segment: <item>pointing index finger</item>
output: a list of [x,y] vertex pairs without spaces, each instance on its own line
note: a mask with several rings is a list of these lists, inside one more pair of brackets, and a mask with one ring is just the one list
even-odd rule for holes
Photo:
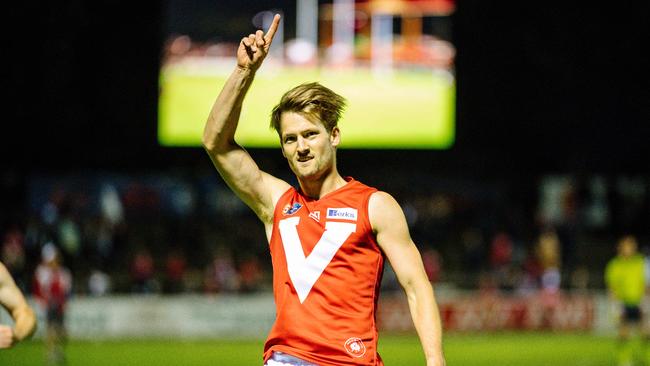
[[273,19],[272,23],[269,28],[264,38],[267,43],[271,42],[277,30],[280,20],[281,16],[278,14],[276,14]]

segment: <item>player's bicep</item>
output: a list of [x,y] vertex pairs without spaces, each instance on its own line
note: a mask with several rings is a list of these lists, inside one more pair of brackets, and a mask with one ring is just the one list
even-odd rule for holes
[[371,224],[375,233],[377,242],[389,261],[400,283],[407,289],[416,281],[421,280],[426,277],[420,254],[417,248],[411,239],[406,219],[401,208],[394,198],[386,193],[382,192],[376,192],[371,198],[369,204],[369,213]]
[[224,180],[237,196],[252,209],[264,223],[272,219],[273,211],[275,203],[281,194],[287,190],[290,186],[286,182],[260,170],[256,163],[248,153],[242,148],[238,146],[233,146],[230,150],[217,154],[209,154],[215,166]]

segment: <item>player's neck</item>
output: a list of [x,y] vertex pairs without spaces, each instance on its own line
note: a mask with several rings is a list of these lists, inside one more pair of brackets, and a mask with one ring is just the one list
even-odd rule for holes
[[325,195],[338,189],[347,184],[347,181],[340,175],[336,169],[334,169],[329,173],[317,179],[310,180],[306,179],[299,181],[302,193],[307,196],[314,199],[319,199]]

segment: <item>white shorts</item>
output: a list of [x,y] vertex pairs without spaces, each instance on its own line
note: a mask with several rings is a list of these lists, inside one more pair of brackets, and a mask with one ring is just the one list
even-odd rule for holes
[[281,352],[273,352],[272,356],[268,359],[264,366],[318,366],[318,365]]

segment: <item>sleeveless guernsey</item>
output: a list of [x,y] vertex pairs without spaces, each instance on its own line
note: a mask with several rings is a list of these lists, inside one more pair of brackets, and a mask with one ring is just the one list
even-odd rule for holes
[[383,255],[375,240],[368,217],[368,202],[371,195],[377,190],[346,176],[347,184],[317,200],[305,196],[292,187],[281,196],[275,208],[273,229],[270,241],[270,249],[273,267],[273,284],[276,309],[276,319],[264,346],[264,361],[268,360],[273,351],[283,352],[322,366],[363,365],[371,366],[383,365],[377,351],[377,331],[375,315],[384,261]]

